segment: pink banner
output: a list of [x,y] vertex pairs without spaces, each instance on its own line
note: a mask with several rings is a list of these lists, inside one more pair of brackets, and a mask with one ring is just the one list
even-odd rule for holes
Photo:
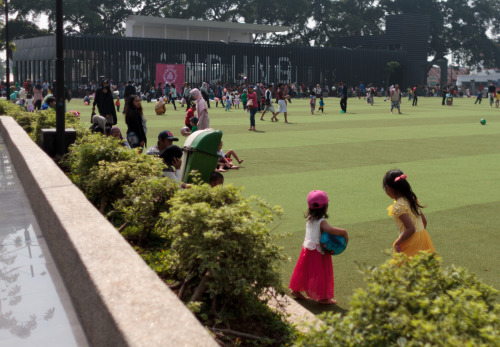
[[185,64],[166,64],[156,63],[156,87],[160,82],[163,86],[167,83],[172,84],[172,82],[175,86],[178,94],[180,94],[182,90],[183,82],[184,84]]

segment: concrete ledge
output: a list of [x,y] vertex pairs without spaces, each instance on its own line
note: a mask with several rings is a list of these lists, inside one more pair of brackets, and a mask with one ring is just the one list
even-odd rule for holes
[[79,189],[74,185],[48,156],[34,143],[20,126],[10,117],[0,116],[0,131],[9,151],[12,162],[19,176],[48,245],[66,286],[90,344],[96,346],[218,346],[207,331],[183,304],[143,261],[116,230],[90,203]]

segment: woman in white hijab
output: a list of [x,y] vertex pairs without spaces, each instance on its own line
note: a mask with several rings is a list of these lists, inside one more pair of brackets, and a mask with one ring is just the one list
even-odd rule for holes
[[191,94],[192,99],[196,100],[196,108],[198,116],[198,130],[201,130],[209,128],[209,121],[207,106],[205,101],[202,96],[200,91],[196,88],[191,90],[190,94]]

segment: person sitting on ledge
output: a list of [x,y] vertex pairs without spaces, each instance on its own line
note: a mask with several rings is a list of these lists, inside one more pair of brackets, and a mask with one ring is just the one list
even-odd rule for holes
[[165,131],[160,132],[158,136],[158,140],[157,145],[151,147],[147,149],[146,154],[160,156],[161,152],[173,144],[174,141],[178,141],[179,139],[175,137],[174,137],[173,133],[167,130],[163,130]]

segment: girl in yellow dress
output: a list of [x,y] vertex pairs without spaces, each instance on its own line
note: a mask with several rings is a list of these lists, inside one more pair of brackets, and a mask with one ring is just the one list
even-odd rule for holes
[[426,230],[427,222],[425,217],[421,210],[423,207],[419,202],[410,185],[407,180],[407,176],[400,170],[391,170],[386,173],[383,180],[383,187],[387,195],[396,201],[388,208],[389,216],[393,216],[399,229],[399,236],[393,244],[394,251],[397,253],[403,252],[409,257],[413,256],[421,250],[432,252],[436,252],[431,240]]

